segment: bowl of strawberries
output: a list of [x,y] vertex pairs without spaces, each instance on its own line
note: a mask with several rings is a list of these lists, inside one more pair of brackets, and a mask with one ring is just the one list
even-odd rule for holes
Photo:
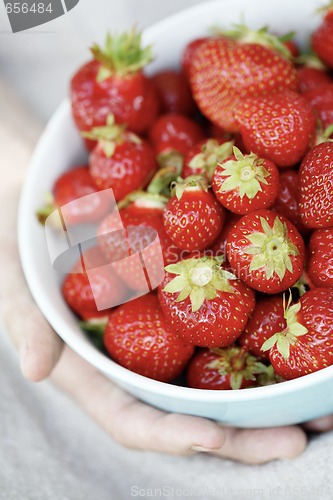
[[299,423],[333,412],[333,187],[333,79],[333,3],[320,10],[318,0],[301,1],[223,0],[208,2],[172,16],[141,33],[135,30],[118,35],[107,34],[104,46],[92,45],[90,60],[71,77],[70,98],[61,105],[49,123],[35,151],[22,194],[19,215],[19,240],[21,259],[28,284],[39,307],[57,333],[77,353],[133,395],[163,410],[203,416],[241,427],[264,427]]

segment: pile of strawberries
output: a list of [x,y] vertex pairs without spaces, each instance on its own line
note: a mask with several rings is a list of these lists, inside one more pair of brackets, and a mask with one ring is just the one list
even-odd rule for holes
[[[269,384],[302,376],[333,364],[333,143],[330,138],[333,132],[333,7],[332,0],[311,39],[312,54],[300,55],[292,35],[278,38],[265,29],[253,31],[243,26],[192,41],[183,51],[180,70],[167,69],[148,77],[142,69],[152,60],[152,47],[141,48],[141,34],[134,30],[127,34],[107,37],[105,47],[92,46],[93,60],[80,68],[71,80],[71,97],[73,117],[89,152],[89,164],[77,166],[59,177],[53,188],[53,202],[39,211],[38,216],[43,221],[51,211],[81,197],[111,188],[118,204],[123,230],[116,232],[118,212],[102,201],[69,214],[72,223],[92,222],[97,224],[97,244],[84,254],[85,268],[97,269],[98,286],[92,289],[87,272],[79,272],[79,262],[63,282],[63,296],[86,330],[102,339],[101,345],[116,362],[137,373],[167,383],[178,377],[191,387],[209,389],[237,389]],[[165,266],[164,280],[158,279],[157,256],[153,251],[143,270],[130,265],[123,257],[137,254],[149,246],[157,234],[159,238]],[[117,307],[97,310],[96,302],[112,296]],[[147,279],[151,292],[146,294]]]

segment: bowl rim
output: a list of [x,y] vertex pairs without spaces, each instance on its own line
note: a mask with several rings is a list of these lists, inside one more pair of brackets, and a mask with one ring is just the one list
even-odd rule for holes
[[[282,383],[236,391],[230,390],[221,391],[184,387],[154,380],[135,373],[121,366],[99,351],[92,344],[87,346],[87,340],[81,339],[66,321],[62,318],[45,293],[43,295],[37,274],[30,264],[30,256],[34,245],[29,236],[29,210],[33,197],[35,178],[40,171],[42,162],[47,150],[47,145],[53,135],[58,133],[60,125],[71,118],[71,109],[68,97],[59,106],[47,124],[38,141],[30,161],[26,177],[19,200],[17,233],[19,253],[24,274],[33,297],[42,313],[59,336],[78,354],[97,369],[109,375],[112,380],[120,385],[125,384],[145,393],[149,392],[181,400],[195,400],[199,403],[218,403],[242,402],[274,398],[314,387],[333,378],[333,365],[329,367],[293,380],[287,381]],[[175,19],[186,19],[189,12],[197,14],[208,9],[213,9],[221,3],[235,3],[234,0],[212,0],[214,1],[193,6],[166,18],[143,31],[143,39],[153,39],[158,32]]]

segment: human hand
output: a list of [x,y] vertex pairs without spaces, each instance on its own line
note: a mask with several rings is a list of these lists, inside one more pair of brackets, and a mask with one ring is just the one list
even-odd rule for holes
[[26,377],[35,380],[41,379],[51,371],[55,360],[60,356],[59,360],[52,372],[51,378],[57,385],[70,394],[87,413],[96,421],[119,443],[130,448],[160,452],[176,455],[190,455],[201,451],[247,463],[261,463],[278,458],[291,458],[302,452],[306,444],[305,434],[299,427],[292,427],[256,430],[240,430],[222,426],[212,421],[203,418],[174,414],[168,414],[144,404],[122,390],[66,346],[62,346],[56,335],[46,323],[39,331],[40,335],[29,335],[30,329],[25,325],[25,348],[21,353],[21,368]]
[[[51,375],[51,379],[68,394],[118,442],[131,448],[161,452],[177,455],[189,455],[203,450],[222,457],[248,463],[261,463],[278,458],[291,458],[301,453],[306,445],[306,434],[300,427],[248,430],[240,430],[222,426],[210,420],[190,416],[164,413],[137,400],[117,386],[65,346],[43,317],[31,297],[21,270],[16,239],[16,227],[18,196],[24,177],[25,165],[30,154],[32,141],[37,135],[38,127],[33,127],[30,115],[24,115],[10,95],[6,95],[0,121],[0,134],[3,139],[2,152],[4,158],[0,165],[3,169],[0,190],[0,276],[0,312],[9,333],[18,348],[22,373],[28,380],[39,381]],[[0,95],[4,91],[0,86]]]
[[3,195],[0,202],[6,209],[6,238],[2,238],[3,243],[0,264],[0,271],[3,278],[1,289],[1,309],[9,333],[18,348],[22,373],[29,380],[38,381],[50,376],[57,385],[72,396],[74,400],[119,443],[130,448],[160,452],[176,455],[189,455],[200,452],[209,452],[215,455],[247,463],[261,463],[278,458],[290,458],[296,456],[304,450],[306,443],[306,436],[303,430],[297,427],[251,430],[223,427],[217,423],[203,418],[174,414],[168,414],[140,402],[117,386],[72,351],[69,347],[65,346],[43,317],[31,297],[21,270],[15,239],[15,218],[18,186],[14,186]]

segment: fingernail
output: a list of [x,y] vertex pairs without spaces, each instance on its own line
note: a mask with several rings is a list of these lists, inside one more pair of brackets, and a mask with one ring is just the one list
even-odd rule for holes
[[211,452],[216,451],[216,449],[204,447],[199,445],[193,445],[191,448],[191,450],[198,452]]

